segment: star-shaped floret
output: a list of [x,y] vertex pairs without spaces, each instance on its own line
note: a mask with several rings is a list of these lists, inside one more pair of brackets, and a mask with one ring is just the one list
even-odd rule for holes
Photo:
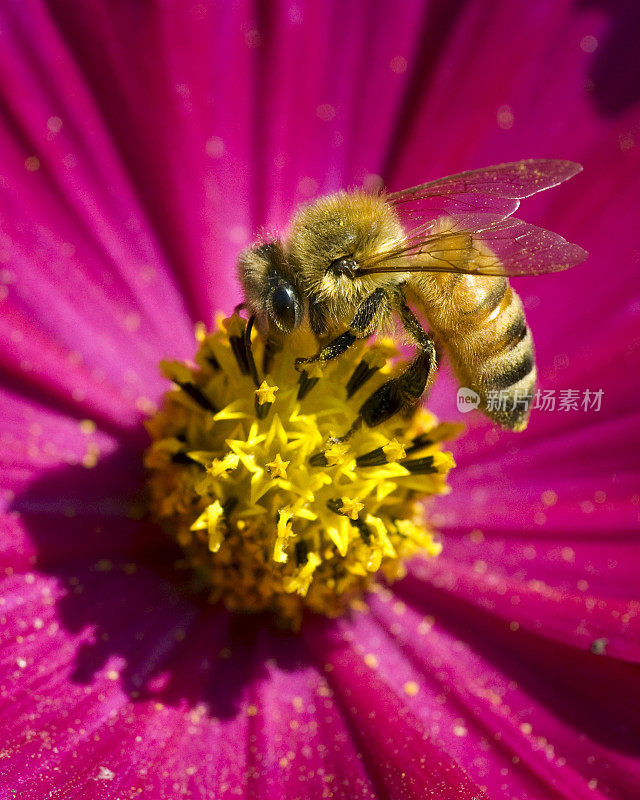
[[386,458],[387,462],[393,462],[405,458],[406,454],[405,447],[394,437],[389,443],[382,448]]
[[265,379],[263,380],[259,388],[255,390],[255,395],[259,405],[263,405],[266,403],[275,403],[275,395],[278,390],[278,386],[270,386]]
[[327,465],[332,466],[342,464],[349,449],[347,444],[340,442],[332,442],[324,452],[324,456],[326,460]]
[[228,336],[233,337],[241,337],[244,335],[245,327],[245,323],[238,313],[234,311],[234,314],[230,317],[222,320],[222,326],[227,332]]
[[341,498],[342,504],[340,511],[352,520],[357,520],[360,511],[364,508],[364,504],[356,498],[351,498],[344,496]]
[[291,461],[283,461],[279,452],[272,461],[266,464],[266,466],[272,478],[280,478],[287,479],[286,469],[289,465]]

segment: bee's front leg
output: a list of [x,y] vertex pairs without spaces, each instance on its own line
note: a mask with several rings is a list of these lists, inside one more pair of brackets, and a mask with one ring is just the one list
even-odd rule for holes
[[386,290],[382,288],[378,288],[364,299],[358,308],[348,330],[331,340],[317,353],[313,356],[305,358],[297,358],[295,362],[296,369],[301,370],[305,364],[335,359],[344,353],[359,339],[365,338],[371,334],[370,329],[373,321],[381,309],[381,303],[388,303],[388,296]]

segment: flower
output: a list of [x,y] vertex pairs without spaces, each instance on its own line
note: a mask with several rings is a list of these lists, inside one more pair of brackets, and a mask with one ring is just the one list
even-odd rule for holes
[[[363,390],[372,393],[390,377],[389,357],[400,353],[389,342],[359,343],[334,363],[297,373],[290,348],[274,355],[269,373],[272,383],[258,378],[256,362],[262,363],[265,349],[262,337],[254,336],[237,313],[210,335],[202,334],[194,367],[182,362],[163,363],[164,372],[177,388],[165,396],[162,410],[146,425],[154,441],[145,458],[150,471],[151,508],[187,553],[187,563],[198,572],[213,601],[221,599],[230,610],[258,611],[271,609],[297,629],[304,608],[336,617],[345,611],[349,601],[358,601],[380,570],[389,581],[405,575],[404,561],[417,553],[433,556],[442,550],[424,524],[424,509],[417,500],[447,491],[446,475],[454,463],[450,453],[441,451],[440,442],[459,433],[455,425],[437,425],[432,415],[416,406],[410,419],[393,418],[373,429],[357,423]],[[247,335],[251,344],[247,350],[243,344]]]
[[[0,339],[2,630],[0,784],[9,797],[61,797],[422,797],[520,800],[634,798],[640,779],[638,736],[638,495],[637,298],[640,138],[636,4],[539,2],[273,4],[46,2],[15,0],[0,7],[2,120],[0,126]],[[193,358],[193,324],[238,303],[234,260],[260,228],[280,229],[299,201],[352,184],[399,188],[466,169],[530,156],[568,158],[584,164],[581,176],[522,205],[523,216],[584,246],[592,257],[575,271],[517,282],[535,338],[541,390],[557,393],[557,409],[539,408],[524,433],[505,434],[473,415],[463,416],[469,430],[452,445],[457,466],[431,517],[444,545],[440,556],[411,564],[406,578],[370,594],[365,608],[335,619],[311,615],[296,634],[275,628],[264,614],[238,615],[193,597],[190,571],[173,568],[181,549],[138,512],[148,437],[142,425],[169,386],[157,370],[159,361]],[[440,419],[453,419],[456,384],[441,370],[428,403]],[[600,409],[559,402],[561,392],[602,392]]]

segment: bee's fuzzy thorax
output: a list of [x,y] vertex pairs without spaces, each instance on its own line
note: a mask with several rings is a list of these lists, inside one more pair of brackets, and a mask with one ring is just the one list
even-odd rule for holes
[[305,283],[325,305],[327,315],[334,329],[345,321],[357,304],[379,286],[396,287],[402,280],[402,276],[365,276],[353,278],[334,274],[328,267],[333,261],[345,256],[352,257],[357,264],[367,263],[405,239],[402,226],[393,208],[386,203],[383,196],[357,190],[352,192],[343,191],[323,197],[301,209],[292,221],[287,238],[287,253],[294,265],[299,265],[304,269]]

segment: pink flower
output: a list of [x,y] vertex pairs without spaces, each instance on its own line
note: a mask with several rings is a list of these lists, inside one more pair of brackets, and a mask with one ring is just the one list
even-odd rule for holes
[[[1,555],[0,786],[6,798],[254,797],[570,799],[638,797],[640,784],[640,625],[638,323],[640,116],[638,9],[634,3],[392,2],[237,4],[8,0],[0,10],[0,366],[0,551]],[[541,389],[556,393],[556,408],[536,410],[526,433],[508,434],[469,414],[470,431],[457,442],[453,492],[435,507],[444,548],[439,558],[416,564],[407,579],[370,598],[370,610],[336,620],[309,617],[298,634],[278,632],[261,616],[236,616],[193,600],[173,566],[177,553],[153,526],[130,513],[144,481],[142,421],[167,386],[157,370],[160,359],[193,356],[193,323],[239,302],[234,260],[261,227],[282,227],[297,204],[317,194],[364,182],[400,188],[473,167],[534,156],[567,158],[584,164],[581,176],[524,204],[522,216],[586,247],[592,257],[574,271],[517,282],[536,341]],[[455,385],[443,370],[429,403],[440,417],[454,417]],[[577,390],[578,408],[560,410],[560,395]],[[589,400],[601,389],[599,411]]]

